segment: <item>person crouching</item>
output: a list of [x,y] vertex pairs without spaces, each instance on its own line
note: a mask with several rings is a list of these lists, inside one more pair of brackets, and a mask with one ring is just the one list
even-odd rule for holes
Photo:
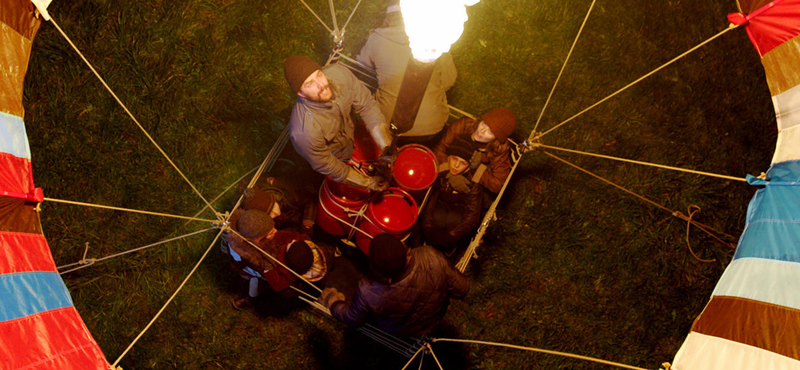
[[[247,293],[233,300],[232,304],[237,310],[251,306],[255,297],[259,295],[264,286],[260,281],[265,281],[272,290],[289,295],[294,294],[288,288],[298,277],[275,261],[279,261],[308,281],[319,281],[326,273],[326,264],[324,254],[303,233],[288,231],[279,231],[275,229],[273,220],[267,213],[260,210],[239,210],[233,213],[229,220],[231,227],[240,234],[230,233],[225,236],[223,251],[227,250],[232,266],[248,283]],[[266,252],[274,258],[267,257]]]
[[470,180],[473,171],[470,167],[469,161],[474,152],[472,146],[463,141],[455,140],[446,150],[446,162],[439,166],[440,172],[434,184],[429,202],[424,211],[422,225],[422,230],[426,240],[430,244],[438,248],[447,255],[451,256],[457,248],[461,239],[479,224],[482,201],[482,186]]

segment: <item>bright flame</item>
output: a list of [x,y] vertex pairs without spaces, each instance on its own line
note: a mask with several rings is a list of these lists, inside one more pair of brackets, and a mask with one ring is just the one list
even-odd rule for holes
[[462,35],[464,24],[468,18],[465,7],[476,4],[479,0],[400,0],[400,6],[407,33],[414,58],[422,62],[431,62],[435,60],[442,54],[448,51],[453,43]]

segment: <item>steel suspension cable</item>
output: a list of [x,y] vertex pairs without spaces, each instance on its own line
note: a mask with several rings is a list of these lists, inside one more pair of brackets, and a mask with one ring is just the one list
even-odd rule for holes
[[[248,184],[247,188],[251,188],[254,187],[258,180],[265,170],[269,171],[277,160],[276,153],[280,153],[288,140],[289,135],[288,131],[290,127],[287,125],[282,132],[278,139],[269,152]],[[233,213],[242,203],[244,199],[244,192],[239,198],[230,212]]]
[[519,164],[522,160],[521,155],[514,164],[509,173],[503,185],[492,204],[487,211],[477,231],[460,260],[456,265],[456,268],[463,273],[472,257],[476,256],[475,251],[477,247],[481,242],[484,235],[491,221],[495,214],[497,206]]
[[163,213],[124,208],[118,207],[95,204],[51,198],[46,197],[42,200],[51,202],[92,207],[97,208],[114,210],[135,213],[152,215],[175,218],[184,219],[195,221],[201,221],[213,223],[219,222],[219,220],[214,220],[185,216]]
[[642,368],[615,362],[579,355],[564,352],[514,345],[494,342],[471,340],[443,338],[435,338],[432,342],[451,342],[475,344],[481,344],[502,347],[517,349],[554,355],[572,358],[614,366],[626,369],[639,370],[649,370]]
[[99,258],[92,258],[88,260],[84,258],[81,261],[56,267],[60,269],[77,265],[81,265],[82,266],[58,273],[62,275],[81,269],[91,266],[97,262],[99,262],[146,249],[173,241],[185,238],[209,231],[217,227],[212,227],[210,228],[204,229],[176,237],[160,241],[155,243],[114,254]]
[[[540,138],[569,122],[586,112],[592,109],[629,88],[666,67],[701,47],[731,30],[736,28],[739,26],[733,24],[729,24],[728,28],[720,32],[664,64],[632,82],[620,89],[581,111],[539,135]],[[529,136],[529,142],[535,137],[535,131]]]
[[359,6],[360,5],[362,0],[359,0],[358,2],[353,9],[343,27],[342,28],[342,36],[346,30],[346,28],[356,11]]
[[536,122],[533,130],[531,135],[536,132],[536,128],[537,129],[557,86],[565,68],[567,65],[571,55],[588,20],[591,13],[596,0],[593,0],[590,6],[578,32],[567,55],[555,82],[542,109]]
[[152,137],[144,128],[116,94],[77,47],[58,25],[54,18],[49,20],[59,32],[66,40],[69,44],[78,54],[113,97],[133,121],[151,142],[195,192],[210,208],[214,209],[189,179],[184,174],[166,153],[157,143]]
[[[252,173],[256,171],[260,167],[254,167],[239,178],[225,189],[221,192],[213,199],[211,201],[212,204],[217,202],[221,197],[245,178]],[[204,206],[201,210],[196,213],[193,217],[197,217],[208,209],[208,206]],[[183,226],[187,226],[191,221],[187,221]]]
[[641,200],[658,208],[668,212],[675,217],[685,221],[694,225],[723,244],[731,248],[735,248],[735,246],[731,245],[712,233],[712,231],[721,235],[734,239],[736,239],[730,235],[693,220],[692,218],[685,215],[678,211],[673,211],[668,208],[634,192],[615,183],[578,166],[568,161],[544,150],[542,152],[585,173],[640,199]]
[[331,29],[310,7],[304,0],[299,0],[312,14],[325,28],[330,34],[334,33]]
[[214,246],[224,230],[222,227],[214,239],[196,264],[179,286],[148,324],[137,336],[116,360],[111,366],[114,370],[122,359],[132,348],[144,334],[160,316],[163,312],[174,299],[193,275],[203,261]]
[[[409,357],[408,353],[413,344],[396,337],[381,330],[369,324],[356,328],[359,332],[403,356]],[[309,304],[313,308],[325,314],[329,317],[332,316],[329,310],[324,306],[318,302],[317,298],[295,287],[291,286],[292,289],[310,298],[308,298],[299,295],[298,298]]]
[[624,162],[648,166],[665,169],[713,177],[732,180],[747,182],[746,178],[742,178],[694,170],[681,168],[634,160],[627,159],[616,157],[593,153],[569,149],[546,145],[538,143],[538,146],[542,148],[557,150],[578,154]]

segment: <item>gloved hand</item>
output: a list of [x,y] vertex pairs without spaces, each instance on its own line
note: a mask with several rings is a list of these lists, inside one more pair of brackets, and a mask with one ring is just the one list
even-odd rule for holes
[[245,199],[252,198],[254,195],[255,197],[255,189],[253,188],[246,188],[243,192],[243,199]]
[[398,155],[396,150],[392,152],[387,154],[383,154],[379,156],[379,160],[385,164],[386,165],[391,166],[396,160]]
[[482,158],[482,154],[481,152],[476,150],[469,161],[470,165],[470,169],[474,170],[475,169],[481,164]]
[[353,185],[361,188],[373,191],[382,191],[388,188],[389,184],[384,177],[380,176],[369,176],[359,173],[351,168],[344,182],[349,185]]
[[373,176],[370,177],[366,186],[367,189],[380,192],[385,190],[389,187],[389,183],[384,177],[380,176]]
[[336,288],[325,288],[322,292],[319,299],[320,304],[324,306],[329,309],[331,308],[332,304],[338,301],[345,301],[345,297],[343,293],[339,292]]
[[470,185],[471,181],[462,175],[456,175],[448,178],[448,182],[457,192],[464,193],[469,193],[471,189]]

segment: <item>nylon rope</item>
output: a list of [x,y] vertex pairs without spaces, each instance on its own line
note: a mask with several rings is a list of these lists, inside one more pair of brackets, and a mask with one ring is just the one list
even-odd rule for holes
[[735,240],[733,236],[717,230],[693,220],[678,211],[673,211],[668,208],[629,190],[602,177],[580,167],[553,154],[546,151],[541,151],[544,153],[581,171],[588,174],[633,196],[660,209],[668,212],[673,216],[688,222],[696,226],[728,247],[734,248],[736,247],[724,241],[712,233],[712,231]]
[[[282,132],[273,146],[262,164],[262,165],[255,167],[243,175],[230,185],[213,199],[211,203],[215,202],[245,178],[256,170],[260,171],[254,178],[248,186],[249,189],[254,186],[253,182],[260,178],[264,164],[266,162],[266,171],[270,171],[272,167],[277,160],[273,156],[275,152],[281,152],[288,141],[288,125]],[[239,199],[231,211],[231,214],[240,205],[241,199]],[[196,213],[194,217],[198,216],[205,211],[208,207],[204,206],[200,211]],[[184,226],[188,225],[188,221]]]
[[43,200],[57,203],[61,203],[75,205],[105,209],[124,211],[134,213],[153,215],[167,217],[200,221],[215,223],[219,222],[219,220],[212,220],[193,217],[162,213],[117,207],[73,201],[44,197]]
[[[347,68],[353,72],[357,73],[361,76],[363,76],[370,79],[375,81],[376,77],[366,72],[347,63],[343,63],[339,60],[339,64]],[[359,82],[360,82],[369,88],[373,88],[374,89],[373,85],[367,82],[360,79],[359,78]],[[341,57],[345,57],[345,55],[343,54],[337,54]]]
[[[431,355],[434,359],[438,366],[440,370],[444,370],[441,364],[431,346],[430,343],[426,343],[426,347],[429,352],[430,350]],[[421,368],[421,364],[420,362],[420,366]]]
[[[328,210],[324,203],[320,201],[318,205],[327,215],[344,224],[352,228],[347,238],[350,239],[353,235],[353,230],[360,232],[371,239],[373,238],[370,234],[347,221],[342,219],[338,217]],[[354,212],[346,212],[351,210],[344,207],[334,202],[334,205],[338,207],[343,211],[350,217],[355,217],[357,222],[364,214],[369,203],[368,200],[358,211]],[[321,185],[318,195],[321,197],[323,188]]]
[[488,226],[495,214],[497,206],[509,183],[516,169],[521,161],[522,157],[520,156],[514,164],[497,196],[496,196],[495,200],[487,211],[475,235],[459,261],[456,265],[456,267],[460,272],[464,272],[471,258],[478,256],[475,252],[477,247],[481,242],[483,236],[487,230]]
[[77,47],[58,25],[55,20],[56,19],[51,18],[51,22],[59,32],[87,65],[104,86],[133,121],[151,142],[180,175],[201,199],[211,208],[214,209],[189,179],[184,174],[144,128],[121,100],[114,92]]
[[[225,189],[221,192],[213,199],[211,201],[212,204],[219,200],[221,197],[229,191],[246,177],[258,169],[258,167],[255,167],[243,175]],[[204,206],[201,210],[196,213],[193,217],[197,217],[208,209],[208,206]],[[192,221],[187,221],[188,222],[183,225],[186,226]]]
[[[599,105],[622,92],[641,81],[673,63],[729,31],[738,27],[737,25],[729,24],[728,28],[720,32],[708,39],[671,60],[632,82],[608,96],[581,111],[548,130],[537,136],[540,138],[567,123],[577,117]],[[535,131],[533,131],[529,137],[528,141],[532,141],[535,135]]]
[[76,268],[61,272],[58,274],[62,275],[87,267],[99,262],[121,256],[127,254],[146,249],[163,244],[173,241],[185,238],[209,231],[217,227],[213,227],[202,230],[196,231],[191,233],[168,239],[144,246],[99,258],[86,259],[85,256],[78,262],[73,263],[56,267],[58,269],[56,270],[77,265],[82,265]]
[[[370,72],[375,73],[372,69],[358,61],[340,52],[336,52],[339,56],[339,57],[354,65],[349,65],[351,64],[345,63],[339,63],[354,72],[358,73],[363,76],[364,76],[377,83],[377,77],[360,69],[361,67]],[[376,86],[363,80],[358,81],[362,83],[370,88],[374,89],[378,88]],[[357,68],[355,65],[357,64],[360,68]]]
[[401,370],[405,370],[411,363],[419,354],[419,353],[425,349],[425,347],[420,347],[409,360],[406,364]]
[[593,0],[582,23],[569,51],[567,56],[563,64],[555,82],[541,111],[533,129],[532,134],[536,131],[547,108],[557,86],[561,78],[570,58],[586,24],[588,20],[596,1],[597,0]]
[[330,34],[334,33],[328,26],[309,6],[304,0],[299,0],[312,14],[325,28]]
[[548,350],[537,348],[514,345],[494,342],[470,340],[443,338],[435,338],[432,342],[452,342],[489,345],[523,350],[567,357],[588,361],[614,366],[627,369],[638,370],[649,370],[642,368],[615,362],[599,359],[591,357],[573,354],[564,352]]
[[255,248],[274,262],[284,268],[303,281],[321,293],[322,291],[320,288],[314,285],[305,278],[290,268],[273,256],[265,251],[257,245],[249,240],[245,238],[235,230],[227,226],[223,229],[232,232],[236,235],[241,238],[250,245]]
[[[275,144],[262,162],[255,174],[248,184],[247,188],[252,188],[256,183],[266,168],[271,169],[275,161],[272,157],[277,153],[282,151],[288,137],[288,130],[289,126],[287,125],[282,132]],[[244,192],[238,199],[231,211],[231,215],[242,204],[244,197]]]
[[742,178],[725,175],[717,174],[701,171],[669,166],[646,162],[610,156],[588,152],[581,151],[557,147],[538,143],[537,145],[543,148],[563,151],[578,154],[596,157],[618,161],[654,167],[671,170],[719,178],[747,182],[746,178]]
[[343,27],[342,28],[342,36],[343,36],[347,26],[358,8],[361,3],[362,0],[359,0],[358,2],[353,9]]
[[338,38],[340,35],[340,30],[338,27],[337,18],[335,12],[335,7],[333,1],[334,0],[328,0],[330,10],[332,19],[333,27],[334,37]]
[[224,230],[222,227],[214,239],[196,264],[176,290],[147,325],[136,337],[110,367],[115,368],[122,359],[132,348],[144,334],[160,316],[185,285],[204,260],[208,254],[215,245],[220,236]]
[[696,205],[690,205],[687,212],[689,213],[689,221],[687,221],[686,234],[686,241],[688,248],[690,252],[694,258],[701,262],[708,263],[715,262],[716,260],[715,258],[709,259],[703,259],[698,256],[692,249],[689,237],[690,235],[691,220],[693,219],[695,213],[700,212],[700,207]]

